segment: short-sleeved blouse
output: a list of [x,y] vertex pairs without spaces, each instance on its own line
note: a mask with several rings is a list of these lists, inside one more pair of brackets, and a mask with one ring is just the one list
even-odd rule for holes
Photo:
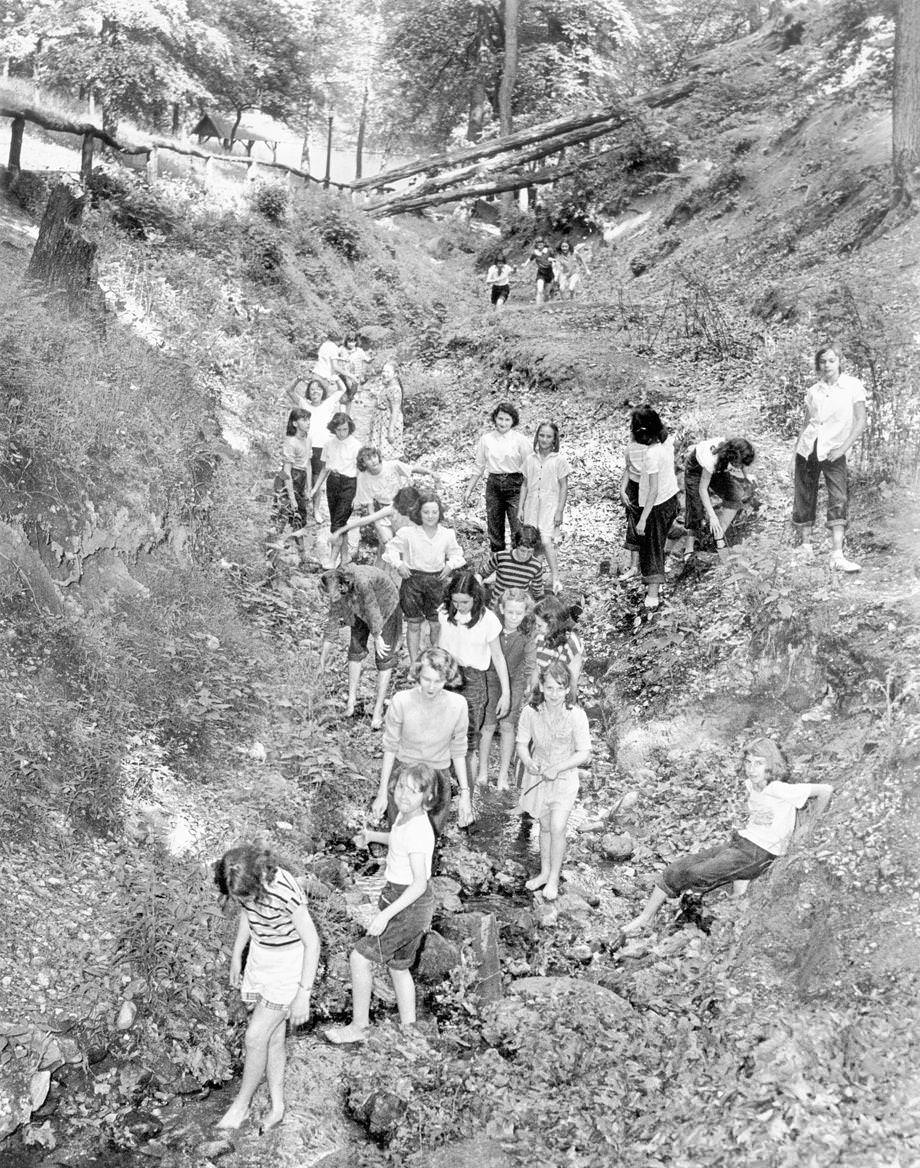
[[529,744],[531,756],[537,763],[554,766],[576,753],[591,751],[591,741],[588,717],[580,706],[564,707],[550,716],[545,702],[536,707],[528,705],[522,709],[516,736],[517,742],[525,746]]
[[491,661],[490,643],[500,636],[502,625],[496,614],[485,608],[475,625],[469,625],[469,614],[457,615],[455,624],[449,620],[446,611],[441,609],[438,616],[440,631],[438,646],[453,656],[459,665],[480,670],[487,670]]
[[322,461],[330,472],[335,472],[346,477],[357,478],[357,455],[362,446],[354,434],[343,440],[334,436],[329,436],[322,449]]
[[659,505],[671,499],[679,490],[674,467],[675,452],[672,438],[668,437],[664,442],[652,444],[646,448],[645,460],[639,482],[639,505],[644,507],[647,501],[650,487],[649,481],[650,475],[657,474],[658,478],[655,505]]
[[552,648],[546,644],[544,635],[538,635],[536,642],[536,662],[538,670],[542,671],[545,667],[555,661],[559,661],[571,669],[572,660],[584,654],[584,643],[573,629],[562,644]]
[[300,470],[306,469],[310,464],[312,449],[309,438],[301,438],[296,435],[285,437],[282,443],[282,462],[290,463],[293,468]]

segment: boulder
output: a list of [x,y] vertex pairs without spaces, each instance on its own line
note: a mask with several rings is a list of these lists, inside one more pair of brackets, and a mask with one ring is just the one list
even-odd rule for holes
[[496,1001],[502,994],[500,964],[498,946],[498,927],[495,915],[491,913],[467,912],[452,915],[440,926],[446,938],[462,945],[465,940],[470,942],[477,978],[473,993],[482,1002]]
[[432,930],[426,936],[418,966],[418,977],[421,982],[428,984],[434,984],[443,980],[451,971],[459,966],[461,959],[459,946]]
[[430,882],[435,902],[436,911],[444,913],[453,913],[461,911],[463,906],[459,896],[461,886],[458,881],[446,876],[434,876]]

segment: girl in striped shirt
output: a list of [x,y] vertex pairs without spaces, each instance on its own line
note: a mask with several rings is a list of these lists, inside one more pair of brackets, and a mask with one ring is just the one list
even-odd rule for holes
[[531,683],[532,691],[536,686],[539,673],[554,661],[559,661],[568,668],[571,679],[571,700],[577,700],[577,689],[583,662],[584,644],[575,630],[575,615],[579,610],[573,608],[554,595],[549,595],[537,605],[534,614],[537,633],[536,650],[536,664]]
[[[272,1106],[260,1129],[265,1132],[281,1123],[284,1115],[285,1022],[289,1017],[294,1027],[309,1020],[310,996],[319,960],[319,937],[306,907],[303,888],[268,849],[245,845],[228,850],[214,866],[214,880],[220,892],[240,905],[240,916],[230,964],[230,985],[241,990],[241,995],[251,1012],[245,1040],[246,1052],[241,1087],[234,1102],[216,1126],[234,1131],[245,1121],[254,1093],[265,1076]],[[249,952],[243,972],[243,954],[248,942]]]
[[483,575],[485,581],[494,574],[491,586],[491,600],[493,608],[498,609],[505,592],[510,589],[520,589],[529,591],[535,603],[543,598],[545,591],[545,574],[542,562],[537,558],[541,549],[540,534],[536,527],[526,525],[512,536],[513,549],[493,552],[484,566]]

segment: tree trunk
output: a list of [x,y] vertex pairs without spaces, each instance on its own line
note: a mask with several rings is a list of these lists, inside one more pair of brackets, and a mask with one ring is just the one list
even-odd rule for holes
[[920,207],[920,4],[915,0],[899,0],[895,40],[893,94],[893,181],[892,202],[895,207],[915,214]]
[[178,136],[180,131],[180,104],[177,100],[172,103],[172,109],[171,132],[173,136]]
[[326,158],[326,163],[323,184],[324,189],[328,190],[330,186],[332,163],[333,123],[333,116],[329,115],[327,121],[327,135]]
[[472,52],[471,87],[467,134],[467,141],[479,142],[482,138],[486,114],[489,104],[487,95],[486,78],[490,65],[489,42],[492,20],[494,16],[491,0],[479,0],[477,8],[477,27]]
[[[504,52],[503,69],[498,98],[498,102],[501,136],[511,135],[513,127],[512,120],[513,97],[517,74],[518,60],[519,0],[504,0]],[[504,216],[509,216],[513,213],[515,192],[505,192],[502,196],[502,208]]]
[[359,117],[356,146],[355,175],[356,181],[362,177],[363,161],[363,153],[366,131],[369,90],[369,83],[365,80],[363,91],[361,108]]
[[21,165],[21,151],[25,122],[23,118],[18,117],[13,119],[11,126],[11,134],[8,164],[7,184],[12,185],[20,173]]
[[94,134],[88,133],[83,136],[81,151],[81,181],[86,188],[92,180],[92,173],[94,146]]
[[242,116],[245,107],[241,107],[236,110],[235,120],[231,132],[229,142],[229,150],[232,154],[233,143],[238,129],[241,123]]
[[77,196],[63,184],[58,184],[51,192],[41,223],[38,236],[26,274],[26,282],[38,285],[48,291],[56,291],[72,309],[104,313],[104,300],[95,275],[96,244],[80,235],[79,225],[88,196]]

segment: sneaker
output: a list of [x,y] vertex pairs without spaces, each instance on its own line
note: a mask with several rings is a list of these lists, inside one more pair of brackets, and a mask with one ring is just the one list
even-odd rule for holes
[[631,566],[620,573],[618,578],[620,582],[636,579],[638,578],[640,574],[639,569],[633,566]]
[[842,552],[831,554],[830,564],[832,569],[848,573],[854,573],[861,571],[861,566],[845,557]]

